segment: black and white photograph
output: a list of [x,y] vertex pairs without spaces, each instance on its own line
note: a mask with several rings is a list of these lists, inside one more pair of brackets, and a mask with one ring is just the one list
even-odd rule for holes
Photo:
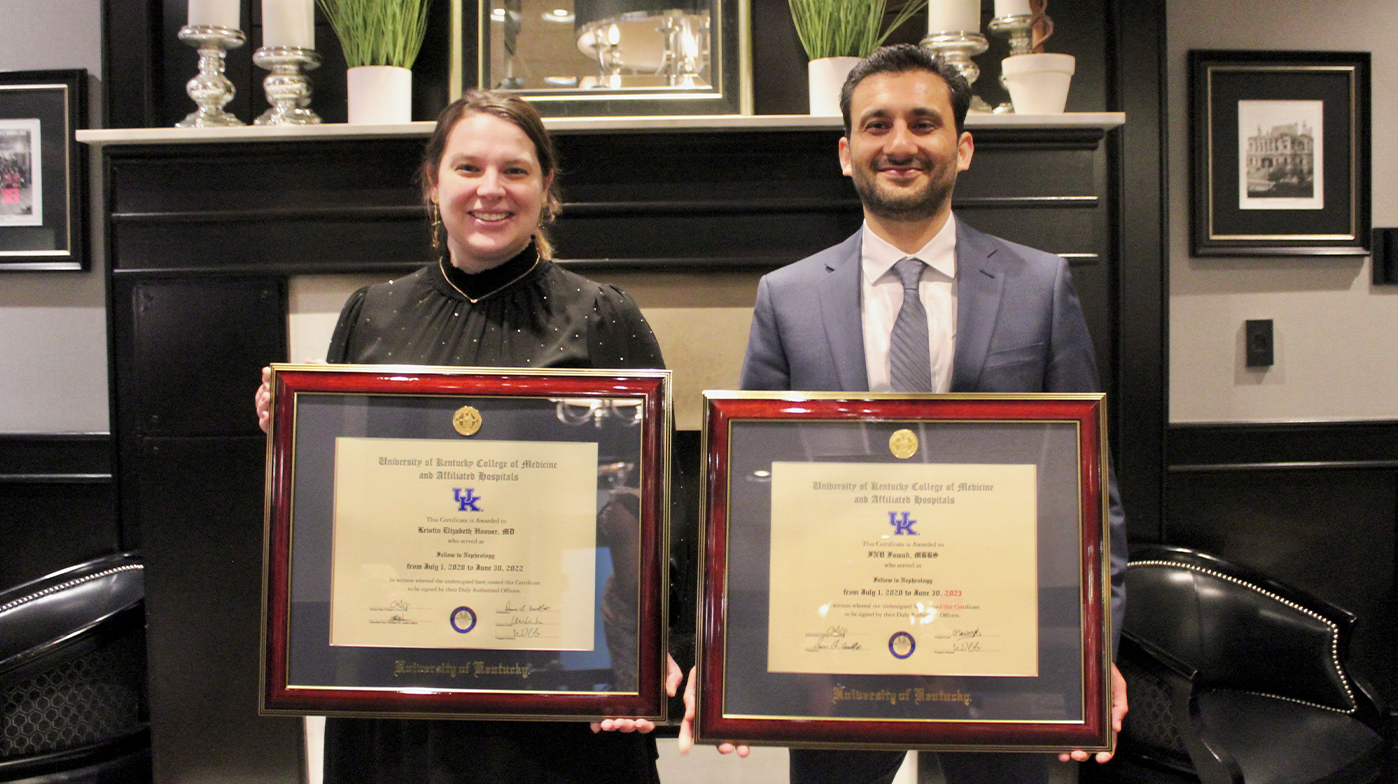
[[1324,103],[1320,101],[1245,101],[1238,101],[1240,194],[1239,209],[1319,210],[1324,208],[1324,150],[1323,121]]
[[0,226],[43,226],[42,167],[36,164],[41,160],[41,122],[36,119],[0,120]]
[[1195,256],[1366,255],[1370,245],[1370,53],[1227,50],[1193,50],[1189,52],[1192,163],[1191,250]]

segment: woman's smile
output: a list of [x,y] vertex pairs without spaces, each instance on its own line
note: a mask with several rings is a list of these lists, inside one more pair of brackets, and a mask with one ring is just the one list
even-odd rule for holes
[[492,114],[476,113],[465,116],[450,133],[432,188],[446,232],[451,264],[472,275],[499,265],[526,248],[539,225],[552,178],[543,176],[534,144],[518,126]]

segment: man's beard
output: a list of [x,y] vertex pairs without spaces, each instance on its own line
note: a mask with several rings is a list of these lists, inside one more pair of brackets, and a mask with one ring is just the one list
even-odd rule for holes
[[944,180],[937,177],[938,172],[932,164],[924,160],[919,162],[930,175],[920,189],[895,189],[879,184],[874,167],[881,163],[876,160],[870,167],[852,166],[853,183],[865,209],[877,216],[891,221],[908,222],[928,219],[935,215],[950,198],[955,179]]

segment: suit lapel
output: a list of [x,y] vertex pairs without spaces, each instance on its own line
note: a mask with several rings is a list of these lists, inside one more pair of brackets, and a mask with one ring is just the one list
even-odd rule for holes
[[836,248],[836,252],[827,264],[827,275],[818,285],[820,314],[842,391],[868,391],[868,383],[860,308],[861,233],[857,233]]
[[993,259],[997,249],[987,236],[957,220],[957,293],[957,322],[951,391],[975,391],[988,353],[1000,305],[1005,276]]

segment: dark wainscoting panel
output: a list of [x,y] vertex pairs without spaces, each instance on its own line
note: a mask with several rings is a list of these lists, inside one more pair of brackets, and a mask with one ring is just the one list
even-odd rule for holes
[[[141,448],[143,440],[152,437],[217,438],[260,437],[252,407],[262,365],[287,358],[285,281],[278,278],[211,277],[175,279],[137,274],[114,278],[110,287],[113,330],[115,416],[122,435],[118,443],[122,479],[121,508],[129,539],[142,546],[148,541],[142,528],[152,519],[142,511],[150,500],[142,497],[155,479],[147,473],[161,470]],[[199,488],[224,486],[227,478],[222,473],[192,473],[183,476],[202,477]],[[262,457],[238,470],[258,476],[257,495],[260,504]],[[240,530],[250,538],[261,539],[261,514]],[[203,520],[202,513],[180,522],[165,523],[197,525]]]
[[[261,616],[264,439],[260,437],[232,438],[140,438],[139,514],[149,547],[145,548],[152,742],[157,781],[295,781],[299,762],[299,719],[258,717]],[[243,410],[251,412],[251,394]]]
[[1398,422],[1182,425],[1170,428],[1167,542],[1203,549],[1262,571],[1348,609],[1359,617],[1352,652],[1354,668],[1376,688],[1381,704],[1398,703],[1398,607],[1394,592],[1398,542]]
[[97,557],[124,549],[116,515],[110,436],[104,433],[84,434],[0,434],[0,554],[0,589],[8,588]]

